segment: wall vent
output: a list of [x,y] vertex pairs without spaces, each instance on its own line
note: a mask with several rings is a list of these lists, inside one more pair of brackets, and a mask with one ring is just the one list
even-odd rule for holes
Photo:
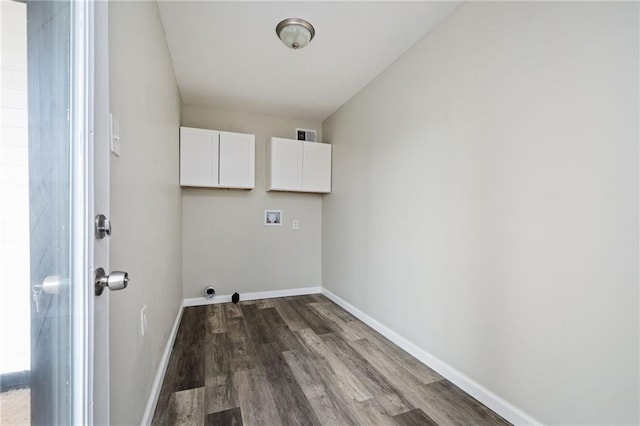
[[295,139],[303,141],[313,142],[317,142],[317,134],[316,130],[296,128],[296,135]]

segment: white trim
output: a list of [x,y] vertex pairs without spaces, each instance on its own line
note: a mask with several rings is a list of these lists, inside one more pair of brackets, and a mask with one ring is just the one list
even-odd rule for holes
[[73,360],[71,370],[71,418],[73,424],[93,424],[93,411],[92,407],[93,393],[93,338],[94,298],[92,287],[85,283],[92,283],[93,249],[92,221],[94,196],[93,185],[93,128],[94,94],[93,90],[94,74],[93,61],[94,11],[92,2],[79,3],[71,1],[70,52],[70,67],[68,77],[70,81],[69,103],[70,121],[70,206],[70,242],[69,253],[71,260],[71,330],[71,356]]
[[323,288],[321,293],[403,349],[424,364],[431,368],[507,420],[515,425],[540,425],[540,422],[484,387],[453,367],[424,350],[368,315],[327,289]]
[[142,426],[149,426],[151,424],[158,400],[160,392],[175,340],[185,305],[183,301],[179,309],[172,329],[168,339],[162,356],[159,363],[158,368],[151,390],[149,397],[141,423]]
[[[315,294],[318,294],[322,292],[321,287],[309,287],[307,288],[301,288],[280,290],[260,292],[246,293],[240,294],[240,301],[244,301],[295,296]],[[203,297],[184,299],[184,307],[224,303],[231,302],[231,295],[217,295],[210,299]]]

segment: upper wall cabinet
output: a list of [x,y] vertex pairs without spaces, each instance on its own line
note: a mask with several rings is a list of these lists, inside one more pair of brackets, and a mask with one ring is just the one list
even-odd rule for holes
[[273,137],[269,142],[267,149],[267,191],[285,191],[326,193],[331,192],[331,145],[322,143],[300,141]]
[[255,185],[255,135],[181,127],[180,132],[180,185],[194,187],[253,189]]

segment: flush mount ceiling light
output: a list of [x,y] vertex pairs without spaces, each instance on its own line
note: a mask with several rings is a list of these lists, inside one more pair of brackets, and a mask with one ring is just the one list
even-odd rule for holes
[[313,38],[315,34],[315,29],[308,21],[298,18],[288,18],[279,23],[276,28],[276,33],[283,43],[290,48],[295,49],[300,49],[306,46]]

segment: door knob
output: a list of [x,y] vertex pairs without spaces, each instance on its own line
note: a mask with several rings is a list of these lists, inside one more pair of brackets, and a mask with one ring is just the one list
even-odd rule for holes
[[69,283],[68,279],[65,279],[58,275],[51,275],[53,276],[48,276],[43,280],[42,284],[33,285],[32,290],[32,294],[33,300],[35,304],[35,311],[39,313],[40,307],[40,303],[42,299],[44,293],[53,295],[60,294],[67,291]]
[[59,294],[65,290],[68,284],[68,280],[63,279],[60,275],[55,275],[53,276],[49,276],[44,279],[41,286],[41,290],[49,294]]
[[105,287],[107,287],[112,291],[120,290],[126,288],[128,284],[129,280],[128,273],[120,271],[114,271],[108,275],[105,272],[103,268],[99,268],[96,270],[95,285],[95,294],[98,296],[102,294]]

